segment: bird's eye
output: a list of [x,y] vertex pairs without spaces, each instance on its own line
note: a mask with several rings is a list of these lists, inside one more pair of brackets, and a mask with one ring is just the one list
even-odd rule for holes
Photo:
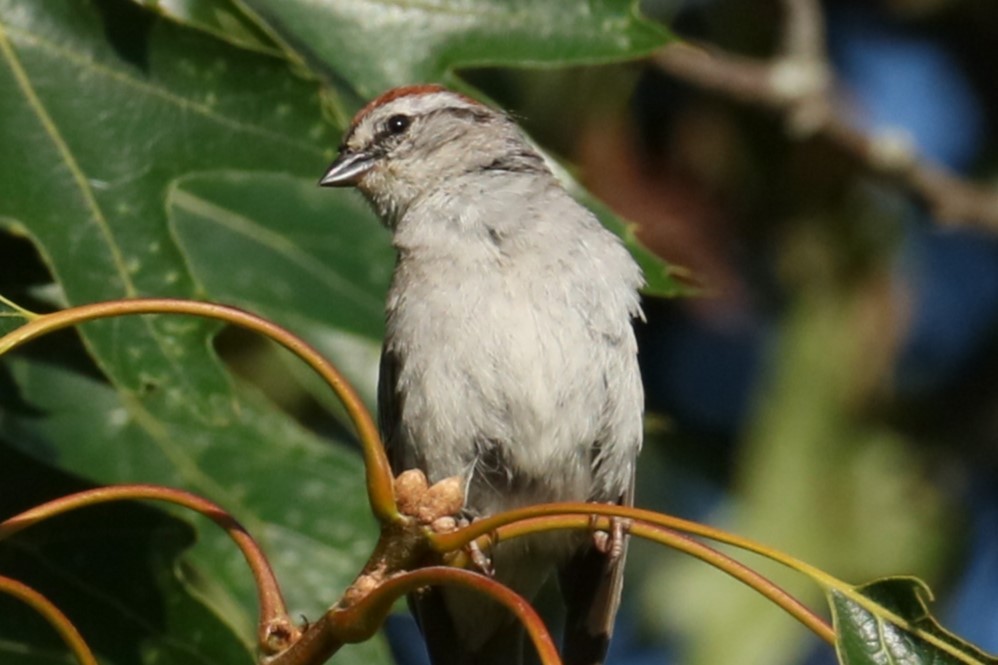
[[387,130],[392,134],[401,134],[408,128],[411,123],[411,119],[408,115],[398,114],[392,116],[387,120],[386,125]]

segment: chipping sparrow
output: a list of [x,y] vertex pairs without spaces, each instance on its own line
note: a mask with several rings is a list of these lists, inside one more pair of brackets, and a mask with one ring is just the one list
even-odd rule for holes
[[[390,90],[359,111],[345,136],[338,156],[319,183],[326,186],[357,186],[392,233],[398,256],[388,300],[379,389],[380,424],[395,473],[414,467],[423,470],[431,482],[458,475],[466,480],[465,516],[474,518],[525,505],[564,500],[632,503],[634,464],[641,445],[643,397],[631,319],[639,315],[640,270],[622,244],[564,190],[509,116],[438,86],[422,85]],[[592,535],[553,533],[501,543],[491,552],[496,578],[530,599],[557,568],[567,611],[563,658],[570,665],[603,662],[618,603],[623,565],[623,541],[612,551],[596,546]],[[521,663],[524,631],[504,609],[470,590],[450,588],[423,592],[410,599],[435,664]]]

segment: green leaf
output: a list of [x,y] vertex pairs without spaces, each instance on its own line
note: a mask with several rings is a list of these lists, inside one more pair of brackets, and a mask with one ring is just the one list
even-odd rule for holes
[[838,637],[836,647],[840,663],[844,665],[890,665],[901,662],[906,665],[954,663],[994,665],[998,660],[943,629],[930,614],[926,603],[931,600],[931,593],[923,582],[910,576],[881,579],[855,588],[853,593],[846,593],[838,589],[829,589],[829,600]]
[[235,46],[273,55],[282,55],[281,49],[259,26],[229,0],[131,0],[137,4],[170,19],[220,38]]
[[670,39],[664,27],[640,16],[633,0],[595,0],[573,3],[526,0],[435,0],[431,2],[412,2],[397,0],[339,0],[318,4],[309,0],[241,0],[270,31],[288,44],[316,72],[347,81],[360,98],[370,98],[390,87],[402,84],[444,80],[456,68],[478,66],[591,64],[644,56]]
[[[323,442],[286,419],[266,413],[252,393],[239,389],[242,410],[238,419],[211,427],[183,422],[150,421],[154,416],[103,382],[38,362],[10,359],[5,364],[20,390],[20,399],[31,408],[0,418],[0,433],[24,452],[56,459],[62,467],[103,483],[148,482],[169,486],[202,487],[236,517],[262,545],[277,573],[293,616],[315,617],[340,596],[373,548],[376,530],[369,514],[359,458],[349,450]],[[201,592],[214,608],[224,608],[227,621],[243,629],[243,637],[248,641],[256,607],[255,586],[237,548],[216,526],[200,522],[198,544],[186,557],[211,584]],[[351,648],[358,659],[385,657],[379,644]]]
[[383,302],[394,258],[387,233],[355,192],[320,189],[313,178],[301,179],[280,174],[241,172],[192,174],[175,183],[167,197],[167,208],[173,230],[194,277],[207,292],[228,302],[248,303],[282,320],[305,314],[332,328],[380,340],[383,328]]
[[[101,17],[92,3],[80,0],[43,6],[0,0],[0,113],[5,118],[4,153],[24,157],[0,163],[0,215],[16,224],[34,239],[71,304],[144,294],[192,297],[195,287],[168,231],[162,198],[169,182],[185,172],[218,168],[261,168],[303,175],[317,173],[332,155],[320,147],[335,145],[332,131],[323,120],[313,87],[289,77],[281,62],[233,50],[220,43],[160,21],[151,26],[133,61],[126,60],[105,40]],[[160,320],[157,324],[126,318],[89,327],[84,337],[102,369],[123,389],[139,392],[170,383],[189,387],[170,408],[187,409],[199,420],[214,421],[231,409],[227,377],[203,340],[212,328],[189,321]]]
[[[403,3],[393,7],[382,2],[331,3],[317,7],[313,2],[249,0],[245,3],[256,10],[260,21],[306,54],[314,53],[312,68],[318,75],[327,70],[349,78],[362,99],[368,99],[393,85],[445,78],[452,67],[479,64],[573,64],[636,57],[662,45],[669,37],[662,26],[642,18],[628,2],[606,1],[579,7],[574,11],[556,3],[527,3],[505,0],[488,2],[423,5]],[[677,282],[664,262],[641,245],[630,228],[605,207],[579,188],[575,195],[586,202],[610,229],[622,237],[646,273],[648,294],[666,297],[690,294],[690,289]],[[180,21],[211,31],[214,24],[246,21],[227,0],[136,0]],[[392,46],[383,50],[378,46],[381,40]],[[352,48],[358,52],[357,57],[346,57]],[[364,66],[351,77],[352,68]],[[414,35],[414,25],[423,27]]]
[[[175,183],[166,199],[172,229],[191,272],[205,292],[217,300],[237,304],[289,326],[328,357],[333,359],[373,410],[375,401],[377,366],[384,321],[383,304],[394,260],[388,233],[356,192],[318,188],[314,178],[302,179],[280,174],[241,172],[191,174]],[[338,406],[327,403],[332,393],[298,362],[290,362],[288,367],[315,398],[335,412]]]
[[[190,172],[261,169],[298,177],[314,177],[331,159],[336,134],[324,119],[314,85],[291,77],[282,61],[238,50],[202,34],[162,21],[126,24],[128,4],[91,2],[29,3],[0,0],[0,115],[5,119],[0,149],[12,159],[0,160],[0,222],[32,238],[70,304],[141,295],[192,297],[199,289],[171,235],[164,203],[169,184]],[[15,363],[10,368],[22,397],[47,416],[7,418],[4,428],[26,451],[101,482],[152,482],[182,487],[213,499],[235,513],[270,550],[294,613],[315,616],[335,600],[371,548],[373,535],[358,456],[340,445],[314,437],[270,404],[234,381],[210,347],[217,325],[173,316],[122,318],[83,326],[82,339],[111,386],[55,366]],[[205,599],[246,637],[256,600],[238,553],[216,530],[199,524],[199,542],[189,559],[216,587]],[[351,650],[359,662],[385,662],[384,646],[375,643]]]
[[[648,52],[666,38],[663,29],[638,17],[630,3],[605,0],[579,5],[580,11],[527,2],[381,6],[373,2],[323,3],[307,13],[305,3],[231,0],[68,0],[46,3],[0,0],[0,152],[0,227],[34,242],[54,281],[33,303],[70,305],[135,296],[200,297],[242,304],[299,331],[342,365],[368,397],[382,322],[380,302],[392,261],[386,237],[355,194],[318,191],[312,184],[332,158],[339,131],[327,118],[329,89],[293,74],[306,65],[342,90],[357,89],[355,103],[394,83],[446,76],[453,67],[480,64],[550,64],[606,61]],[[237,515],[270,551],[293,610],[313,617],[335,599],[370,550],[373,535],[358,458],[341,435],[320,439],[233,377],[212,349],[219,324],[175,316],[123,317],[85,325],[80,331],[85,357],[71,332],[45,342],[60,349],[40,362],[22,359],[6,364],[0,382],[12,384],[15,397],[3,394],[0,427],[26,453],[99,482],[153,482],[182,487],[217,501]],[[213,527],[194,520],[197,544],[182,555],[188,583],[207,609],[248,639],[255,598],[237,551]],[[337,661],[384,662],[388,656],[380,643],[341,652]],[[160,562],[159,574],[176,570],[173,560]],[[3,308],[2,330],[17,325]]]
[[6,303],[0,302],[0,335],[5,334],[19,327],[25,323],[25,318],[20,312]]

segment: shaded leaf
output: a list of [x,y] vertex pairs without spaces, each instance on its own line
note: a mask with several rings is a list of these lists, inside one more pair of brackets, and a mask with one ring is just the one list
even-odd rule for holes
[[[92,507],[37,524],[0,544],[0,573],[24,582],[50,599],[68,616],[104,664],[154,662],[166,665],[249,665],[254,662],[253,648],[227,623],[193,594],[177,559],[191,544],[195,534],[187,523],[148,506],[121,503]],[[90,488],[82,481],[32,460],[0,442],[0,516],[6,517],[51,498]],[[25,665],[46,662],[68,662],[59,654],[65,649],[52,628],[27,606],[0,593],[0,660],[6,665]]]
[[0,302],[0,335],[5,334],[23,325],[24,319],[16,311]]
[[924,583],[913,577],[895,577],[875,581],[855,588],[856,597],[836,589],[829,590],[829,598],[838,639],[836,647],[840,662],[846,665],[863,665],[868,664],[887,665],[898,663],[909,665],[923,664],[966,663],[994,665],[998,660],[986,654],[942,628],[931,615],[927,606],[932,594]]

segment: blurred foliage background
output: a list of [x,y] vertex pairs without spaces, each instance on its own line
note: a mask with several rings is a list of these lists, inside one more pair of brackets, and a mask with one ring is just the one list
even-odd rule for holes
[[[998,247],[994,232],[940,225],[902,189],[872,179],[833,143],[790,138],[779,117],[676,80],[645,59],[674,35],[756,58],[772,57],[781,43],[781,3],[776,0],[648,0],[639,6],[618,0],[399,3],[284,0],[0,0],[0,294],[36,310],[135,295],[195,297],[236,304],[279,321],[312,342],[343,368],[373,406],[382,301],[393,259],[387,236],[355,194],[314,187],[349,117],[365,100],[394,84],[437,80],[508,107],[533,137],[603,204],[606,223],[627,236],[624,219],[665,266],[632,242],[652,281],[639,334],[648,401],[648,436],[641,464],[639,504],[718,525],[765,542],[857,583],[886,574],[917,574],[933,584],[944,624],[993,653],[998,649]],[[264,542],[296,614],[315,617],[334,601],[367,555],[375,538],[351,436],[335,403],[296,363],[246,334],[180,318],[105,321],[36,342],[0,361],[0,515],[97,483],[156,482],[191,489],[224,505]],[[213,529],[183,513],[143,507],[115,508],[60,519],[0,545],[0,571],[41,589],[75,620],[104,663],[252,663],[253,588],[235,550]],[[826,0],[822,18],[842,113],[859,127],[906,131],[923,155],[985,185],[994,182],[998,5],[982,0]],[[635,544],[613,663],[831,663],[835,656],[777,610],[698,563]],[[5,664],[67,662],[55,637],[29,610],[0,597],[0,653]],[[390,641],[400,662],[423,662],[404,612],[390,622]],[[392,662],[387,640],[338,653],[336,662]],[[760,565],[801,597],[820,607],[819,590]],[[0,329],[12,330],[19,320],[8,310]]]

